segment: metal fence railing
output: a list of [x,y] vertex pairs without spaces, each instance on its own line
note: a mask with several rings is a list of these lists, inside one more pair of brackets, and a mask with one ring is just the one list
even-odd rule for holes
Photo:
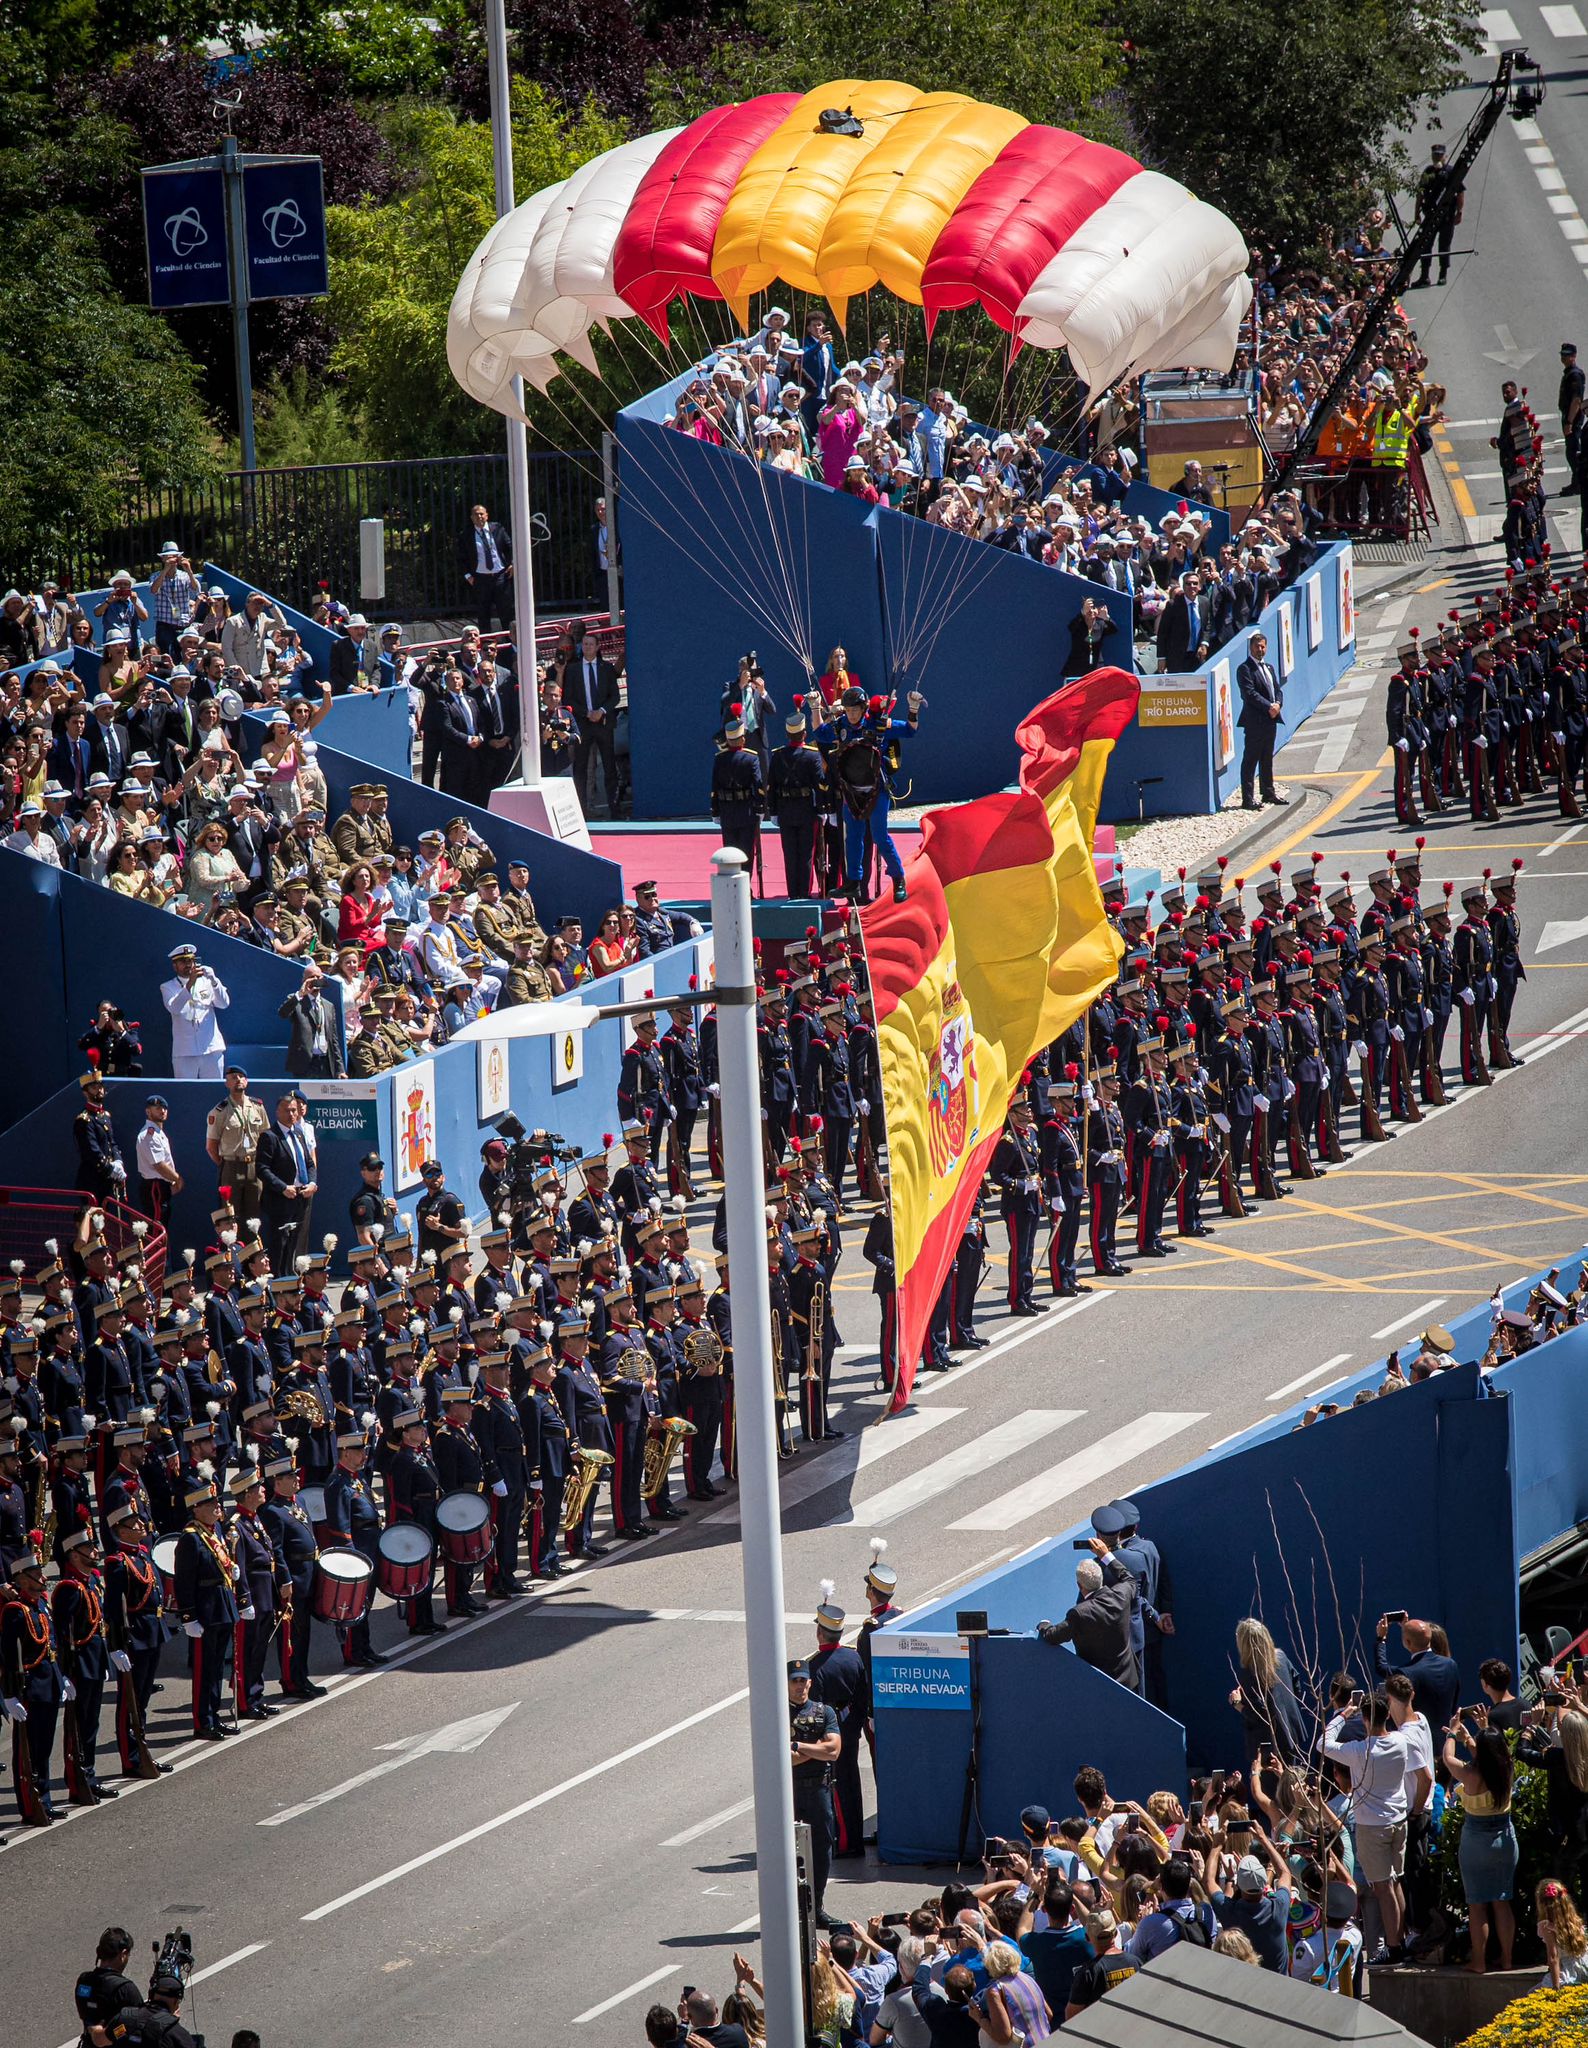
[[143,1278],[152,1289],[160,1288],[169,1256],[166,1229],[117,1197],[98,1201],[78,1191],[12,1186],[0,1187],[0,1267],[14,1272],[20,1260],[25,1284],[31,1285],[33,1274],[55,1255],[67,1260],[85,1208],[93,1207],[103,1215],[103,1237],[118,1260],[126,1248],[140,1241]]
[[[472,613],[474,609],[458,551],[472,505],[481,501],[502,518],[507,504],[507,462],[505,454],[346,464],[226,473],[189,489],[129,492],[122,517],[99,532],[70,532],[61,546],[37,549],[38,559],[12,565],[35,585],[46,575],[64,577],[75,590],[97,588],[117,566],[145,574],[165,538],[177,538],[193,559],[211,559],[307,613],[325,586],[346,603],[359,604],[359,521],[377,516],[385,522],[386,597],[369,612],[398,620]],[[589,451],[531,453],[529,461],[537,609],[579,613],[607,604],[607,585],[597,566],[595,504],[601,492],[599,455]]]

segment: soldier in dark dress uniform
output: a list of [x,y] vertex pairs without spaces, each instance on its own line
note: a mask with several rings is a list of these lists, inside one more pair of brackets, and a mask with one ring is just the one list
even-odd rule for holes
[[[116,1738],[124,1776],[140,1775],[143,1746],[142,1735],[163,1646],[174,1630],[166,1614],[162,1582],[147,1547],[152,1531],[146,1510],[129,1500],[108,1512],[109,1534],[104,1567],[104,1603],[109,1660],[117,1675]],[[171,1765],[158,1765],[159,1772],[170,1772]]]
[[1034,1299],[1034,1266],[1037,1231],[1043,1211],[1040,1147],[1029,1098],[1018,1091],[1011,1099],[1004,1133],[993,1151],[987,1178],[999,1190],[1000,1208],[1009,1238],[1008,1302],[1011,1314],[1028,1317],[1047,1312],[1045,1306]]
[[73,1805],[92,1805],[104,1798],[117,1798],[117,1790],[100,1782],[97,1761],[99,1723],[109,1665],[104,1620],[100,1556],[91,1525],[62,1535],[56,1543],[60,1574],[50,1599],[58,1661],[63,1677],[75,1695],[64,1702],[64,1763],[68,1797]]
[[8,1584],[0,1593],[0,1696],[19,1705],[24,1712],[12,1724],[12,1765],[14,1789],[23,1821],[29,1825],[46,1825],[55,1818],[51,1784],[51,1764],[58,1716],[65,1697],[65,1680],[59,1664],[51,1608],[45,1593],[43,1568],[30,1549],[11,1559]]
[[222,1689],[240,1610],[237,1592],[238,1568],[219,1525],[220,1501],[211,1475],[201,1471],[183,1491],[180,1505],[188,1511],[189,1521],[178,1537],[174,1563],[176,1606],[184,1632],[190,1639],[193,1732],[204,1740],[222,1740],[227,1734],[220,1721]]
[[[615,1459],[615,1444],[601,1385],[588,1357],[590,1334],[586,1318],[571,1318],[558,1324],[555,1334],[559,1363],[554,1382],[568,1437],[569,1473],[573,1473],[578,1447],[600,1451]],[[597,1488],[592,1490],[580,1523],[570,1534],[570,1548],[588,1559],[606,1555],[606,1546],[596,1542],[593,1534]]]
[[807,1116],[819,1113],[822,1118],[822,1154],[827,1179],[836,1200],[840,1199],[848,1164],[857,1103],[852,1089],[842,1001],[829,1001],[819,1005],[820,1030],[811,1035],[805,1061],[800,1105]]
[[[436,1538],[435,1512],[441,1492],[438,1474],[429,1453],[428,1435],[421,1411],[416,1406],[397,1410],[391,1421],[399,1443],[391,1463],[389,1482],[390,1521],[412,1520]],[[447,1624],[434,1616],[432,1592],[428,1586],[406,1603],[410,1634],[431,1635],[445,1631]]]
[[1049,1113],[1041,1132],[1041,1163],[1044,1197],[1054,1225],[1049,1254],[1049,1274],[1054,1293],[1059,1297],[1076,1297],[1088,1290],[1078,1280],[1077,1252],[1085,1183],[1082,1142],[1075,1115],[1079,1106],[1080,1068],[1075,1063],[1067,1064],[1060,1079],[1051,1083],[1048,1092]]
[[[367,1470],[370,1437],[364,1426],[341,1430],[337,1438],[338,1461],[324,1488],[324,1511],[327,1528],[340,1543],[357,1550],[374,1568],[378,1568],[381,1518]],[[345,1662],[372,1669],[388,1661],[384,1654],[374,1649],[370,1635],[370,1605],[359,1619],[339,1631]]]
[[1136,1253],[1139,1258],[1162,1258],[1175,1249],[1163,1239],[1163,1221],[1170,1187],[1173,1138],[1170,1090],[1165,1073],[1164,1040],[1156,1029],[1139,1041],[1139,1065],[1137,1082],[1127,1090],[1124,1112],[1133,1137],[1136,1203]]
[[314,1569],[318,1548],[313,1523],[298,1498],[301,1474],[290,1458],[264,1466],[262,1476],[269,1490],[259,1515],[284,1566],[288,1583],[282,1593],[282,1620],[279,1632],[281,1687],[284,1697],[303,1700],[322,1696],[325,1689],[309,1677]]
[[819,750],[808,742],[804,711],[790,711],[785,720],[786,743],[769,757],[767,809],[778,825],[783,855],[787,896],[794,899],[810,898],[814,892],[813,866],[826,782],[826,768]]
[[280,1710],[265,1701],[265,1662],[271,1642],[284,1622],[284,1605],[291,1592],[291,1579],[272,1532],[259,1515],[265,1499],[265,1479],[258,1463],[247,1459],[231,1476],[227,1486],[236,1508],[231,1528],[231,1545],[239,1573],[238,1594],[241,1617],[233,1654],[239,1718],[270,1719]]
[[846,1615],[833,1601],[834,1582],[824,1581],[815,1619],[818,1647],[809,1659],[812,1698],[831,1707],[838,1716],[840,1747],[834,1770],[834,1860],[858,1859],[864,1855],[864,1809],[859,1767],[860,1746],[871,1715],[870,1686],[866,1664],[856,1649],[841,1642]]
[[741,717],[731,716],[724,728],[725,748],[717,754],[712,770],[710,794],[710,814],[719,821],[723,845],[743,852],[748,860],[754,860],[764,806],[764,783],[759,755],[746,744],[745,728]]
[[475,1383],[472,1433],[481,1455],[483,1482],[490,1498],[495,1536],[492,1554],[486,1568],[486,1586],[489,1599],[516,1599],[523,1590],[516,1577],[528,1486],[523,1425],[510,1391],[508,1351],[492,1349],[481,1354]]
[[1512,857],[1510,874],[1497,876],[1491,883],[1493,903],[1487,915],[1493,949],[1493,973],[1497,989],[1491,1012],[1490,1066],[1514,1066],[1524,1063],[1511,1052],[1509,1041],[1510,1021],[1519,982],[1526,977],[1520,954],[1520,922],[1516,909],[1517,878],[1524,864],[1520,857]]
[[1122,1192],[1126,1184],[1126,1123],[1117,1101],[1121,1081],[1116,1067],[1111,1065],[1099,1071],[1095,1085],[1095,1100],[1089,1109],[1086,1151],[1089,1202],[1090,1246],[1094,1270],[1100,1276],[1119,1277],[1131,1271],[1118,1259],[1116,1243],[1117,1220]]
[[668,1167],[669,1193],[682,1194],[688,1175],[696,1120],[708,1098],[702,1070],[700,1049],[691,1006],[681,1005],[669,1009],[669,1027],[659,1040],[668,1096],[674,1113]]
[[[443,1496],[458,1492],[482,1493],[484,1489],[483,1459],[470,1427],[473,1395],[470,1387],[461,1383],[444,1387],[441,1396],[441,1417],[431,1430],[431,1452]],[[485,1603],[473,1597],[474,1566],[454,1561],[443,1552],[443,1577],[448,1615],[463,1618],[486,1612]]]
[[528,1385],[515,1404],[523,1428],[528,1489],[528,1531],[531,1573],[540,1577],[560,1577],[564,1570],[558,1549],[565,1483],[569,1466],[570,1440],[567,1423],[553,1386],[558,1364],[545,1346],[530,1354],[527,1363]]

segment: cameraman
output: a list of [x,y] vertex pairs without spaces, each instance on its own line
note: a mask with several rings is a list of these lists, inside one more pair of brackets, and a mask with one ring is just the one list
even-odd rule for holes
[[115,2015],[105,2035],[113,2048],[204,2048],[203,2038],[190,2032],[177,2018],[194,1961],[190,1938],[180,1929],[162,1944],[150,1981],[148,1999]]
[[140,2007],[143,2002],[135,1983],[124,1973],[131,1954],[132,1936],[122,1927],[107,1927],[97,1941],[95,1966],[79,1975],[73,1994],[82,2028],[82,2044],[93,2044],[93,2048],[104,2048],[110,2037],[106,2028],[122,2009]]

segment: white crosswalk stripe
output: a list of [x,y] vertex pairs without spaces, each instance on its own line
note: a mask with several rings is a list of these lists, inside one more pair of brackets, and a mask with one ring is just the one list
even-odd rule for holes
[[[870,1426],[845,1439],[839,1449],[811,1457],[807,1448],[800,1463],[782,1477],[779,1493],[782,1512],[832,1487],[845,1484],[880,1459],[909,1446],[934,1429],[966,1412],[960,1407],[946,1406],[912,1410]],[[740,1522],[739,1502],[735,1500],[701,1520],[700,1526]]]
[[1040,1512],[1045,1512],[1196,1423],[1206,1419],[1206,1411],[1150,1411],[1133,1422],[1111,1432],[1064,1461],[949,1525],[952,1531],[985,1531],[1006,1533]]
[[879,1528],[987,1471],[1012,1460],[1044,1438],[1084,1418],[1086,1410],[1060,1410],[1027,1410],[997,1425],[915,1473],[870,1496],[852,1502],[822,1526],[856,1523]]
[[1576,5],[1542,5],[1539,10],[1546,26],[1554,36],[1564,38],[1583,37],[1588,31]]
[[1487,9],[1479,12],[1477,19],[1478,28],[1488,48],[1504,43],[1521,40],[1513,15],[1505,9]]

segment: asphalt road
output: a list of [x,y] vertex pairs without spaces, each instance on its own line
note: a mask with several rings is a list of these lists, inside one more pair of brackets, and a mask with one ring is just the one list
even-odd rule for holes
[[[0,1861],[10,2015],[4,2034],[20,2048],[55,2048],[72,2034],[71,1980],[104,1923],[125,1921],[143,1944],[180,1919],[194,1931],[203,1970],[193,2008],[213,2047],[253,2023],[268,2043],[359,2048],[394,2039],[568,2038],[598,2048],[637,2041],[645,2005],[692,1982],[725,1992],[734,1948],[753,1951],[755,1906],[738,1544],[730,1500],[632,1551],[447,1636],[217,1749],[180,1744],[182,1685],[175,1656],[154,1720],[176,1774],[41,1835],[14,1831]],[[1527,971],[1512,1034],[1528,1063],[1241,1223],[1032,1324],[1000,1319],[1001,1264],[984,1281],[981,1327],[995,1345],[948,1376],[928,1378],[908,1416],[878,1424],[869,1272],[851,1252],[836,1295],[844,1339],[834,1414],[849,1435],[784,1471],[788,1643],[803,1648],[822,1577],[858,1612],[869,1536],[886,1533],[906,1604],[930,1599],[1363,1361],[1588,1236],[1580,1105],[1588,1072],[1588,830],[1569,831],[1544,799],[1486,828],[1457,813],[1429,822],[1425,890],[1522,858]],[[1281,776],[1325,791],[1326,809],[1298,832],[1281,816],[1261,857],[1323,849],[1328,873],[1363,870],[1396,843],[1383,732],[1383,674],[1402,630],[1497,578],[1456,507],[1420,566],[1360,569],[1363,665],[1281,758]],[[1588,305],[1588,288],[1515,133],[1505,132],[1474,189],[1478,253],[1415,302],[1458,421],[1484,418],[1501,369],[1486,358],[1508,316],[1517,347],[1533,347],[1552,403],[1556,342]],[[1516,23],[1556,65],[1542,123],[1573,190],[1588,198],[1588,126],[1576,112],[1588,41],[1551,39],[1518,7]],[[909,1899],[926,1881],[849,1864],[828,1894],[835,1909]],[[1483,435],[1458,425],[1450,459],[1486,517]]]

